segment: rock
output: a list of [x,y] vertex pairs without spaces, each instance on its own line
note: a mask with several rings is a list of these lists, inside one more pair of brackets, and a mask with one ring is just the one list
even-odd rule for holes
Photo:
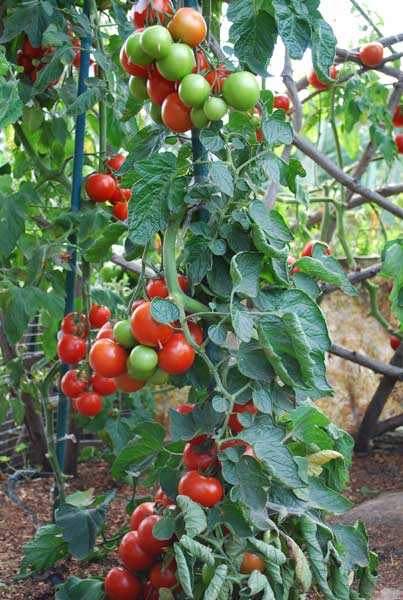
[[[366,500],[349,511],[336,520],[345,524],[352,524],[358,519],[362,520],[368,527],[381,525],[385,526],[389,529],[400,528],[401,532],[403,529],[403,490],[396,492],[384,492],[375,498]],[[391,597],[386,600],[393,600]],[[403,600],[403,598],[398,599]]]
[[402,590],[398,590],[390,588],[383,588],[378,595],[375,596],[376,600],[403,600],[403,594]]

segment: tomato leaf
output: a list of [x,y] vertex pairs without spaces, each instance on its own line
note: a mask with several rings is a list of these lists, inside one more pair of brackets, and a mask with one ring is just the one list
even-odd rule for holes
[[208,402],[196,407],[190,412],[184,415],[172,409],[169,410],[170,421],[171,425],[170,430],[173,441],[180,440],[188,440],[198,435],[205,433],[210,434],[214,433],[216,424],[222,420],[222,415],[216,413],[210,403]]
[[187,496],[181,495],[176,496],[176,502],[182,511],[186,533],[191,539],[204,531],[207,527],[207,521],[203,510],[200,505],[192,500]]
[[249,4],[249,11],[246,17],[240,18],[240,13],[230,28],[230,35],[234,42],[234,51],[239,61],[247,64],[252,71],[262,76],[267,76],[266,68],[269,61],[272,56],[277,36],[277,28],[274,19],[271,15],[264,11],[254,14]]
[[54,524],[42,526],[36,530],[34,540],[27,543],[23,548],[24,556],[20,565],[20,572],[16,579],[23,579],[52,566],[58,561],[69,556],[68,546],[63,538],[62,529]]
[[241,252],[232,257],[230,271],[232,280],[234,285],[233,290],[235,292],[253,298],[257,296],[259,289],[259,278],[263,263],[263,259],[261,254],[249,252]]
[[270,239],[277,240],[283,242],[288,242],[293,240],[293,236],[291,231],[278,211],[274,210],[269,210],[260,200],[254,200],[249,207],[249,212],[250,216],[256,224],[260,226]]
[[311,39],[311,29],[309,21],[309,13],[307,7],[302,3],[298,3],[298,8],[285,0],[273,0],[273,6],[275,10],[275,20],[281,37],[289,52],[291,58],[300,60],[308,47]]
[[179,541],[180,544],[189,554],[203,562],[211,566],[214,566],[215,561],[212,550],[209,546],[206,546],[186,535],[182,535]]
[[157,322],[165,324],[169,324],[175,321],[179,320],[180,316],[179,308],[172,302],[168,300],[158,297],[152,298],[151,307],[151,312],[152,316]]
[[274,372],[267,360],[261,347],[255,342],[251,342],[247,343],[241,343],[238,352],[238,367],[240,372],[251,379],[265,382],[269,382],[273,380],[275,376]]
[[217,568],[204,594],[204,600],[217,600],[223,587],[224,586],[228,570],[228,566],[225,564],[220,564]]
[[232,175],[228,167],[223,161],[217,160],[211,164],[211,167],[209,173],[209,179],[218,190],[225,194],[229,196],[233,196],[234,192],[234,184]]
[[193,598],[193,578],[188,564],[184,553],[182,549],[178,543],[174,543],[174,550],[177,568],[178,572],[179,580],[187,598]]
[[128,443],[116,457],[112,465],[112,476],[119,478],[124,477],[129,469],[135,467],[140,471],[144,470],[155,460],[157,456],[163,449],[163,443],[165,434],[164,430],[159,424],[148,422],[140,425],[134,429],[135,438]]
[[98,579],[88,578],[83,580],[75,576],[72,576],[68,578],[66,582],[58,586],[55,598],[57,600],[104,600],[105,594],[103,581]]
[[334,80],[329,77],[329,70],[334,60],[336,48],[337,40],[330,26],[321,16],[318,10],[316,11],[317,17],[313,19],[312,24],[313,30],[311,44],[313,65],[315,70],[321,81],[330,84],[334,83]]

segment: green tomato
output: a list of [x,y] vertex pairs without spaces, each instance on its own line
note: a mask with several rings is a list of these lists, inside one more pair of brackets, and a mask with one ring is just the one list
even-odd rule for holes
[[142,33],[134,32],[127,39],[125,43],[125,51],[127,56],[131,61],[137,65],[144,66],[149,64],[152,62],[152,58],[141,48],[140,40]]
[[177,136],[167,136],[164,141],[168,145],[175,145],[178,141],[178,140]]
[[170,374],[158,368],[157,368],[155,372],[153,373],[151,377],[148,378],[148,383],[150,383],[154,385],[159,385],[166,384],[169,380]]
[[131,76],[129,82],[129,89],[130,93],[135,99],[140,101],[144,101],[148,99],[147,86],[147,78],[143,77]]
[[133,260],[136,258],[138,258],[143,254],[144,250],[144,246],[139,244],[136,244],[133,242],[127,237],[125,240],[124,247],[124,258],[129,261]]
[[195,127],[201,129],[205,127],[209,124],[209,120],[205,114],[203,108],[192,108],[192,109],[190,113],[190,117],[192,122]]
[[203,110],[207,118],[212,121],[217,121],[221,119],[227,112],[228,108],[227,104],[222,98],[216,97],[209,97],[203,105]]
[[158,363],[158,354],[154,349],[146,346],[138,345],[131,352],[128,359],[128,370],[131,375],[137,379],[144,380],[148,379],[154,372]]
[[130,324],[130,320],[122,320],[117,322],[114,326],[113,330],[114,336],[117,342],[126,348],[133,348],[137,342],[132,333]]
[[260,96],[260,90],[258,82],[256,78],[252,73],[245,71],[233,73],[224,81],[222,91],[225,101],[231,106],[237,110],[242,111],[251,110],[256,104]]
[[170,46],[168,53],[164,58],[157,61],[156,64],[158,70],[162,77],[171,81],[182,80],[187,75],[191,73],[195,65],[195,59],[191,48],[185,44],[179,43],[175,43]]
[[185,76],[181,82],[178,91],[181,101],[186,105],[194,108],[201,107],[208,98],[210,91],[210,85],[206,79],[201,75],[192,73]]
[[153,121],[158,124],[162,123],[161,110],[161,106],[153,103],[151,105],[150,112],[150,116]]
[[155,25],[145,29],[141,34],[140,39],[141,48],[142,48],[144,52],[156,60],[164,58],[168,54],[170,46],[172,45],[173,41],[168,29],[160,25]]
[[250,123],[253,127],[257,128],[261,126],[262,121],[262,117],[258,115],[254,115],[250,117]]
[[208,586],[212,579],[215,573],[215,568],[205,563],[202,568],[202,579],[205,586]]

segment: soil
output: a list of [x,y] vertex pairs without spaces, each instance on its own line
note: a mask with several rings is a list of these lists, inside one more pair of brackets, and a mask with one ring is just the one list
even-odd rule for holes
[[[74,560],[62,561],[54,568],[34,578],[18,582],[12,581],[18,572],[24,544],[31,540],[37,527],[50,521],[52,501],[52,481],[48,479],[39,479],[16,484],[16,495],[36,515],[37,523],[33,522],[32,516],[14,503],[5,493],[6,481],[0,482],[0,600],[50,600],[54,598],[55,585],[74,573],[77,577],[104,576],[110,567],[118,563],[117,553],[111,553],[104,560],[94,563],[80,563]],[[373,450],[369,455],[355,457],[351,472],[351,483],[346,495],[356,503],[367,500],[383,492],[403,490],[403,451]],[[378,553],[380,564],[377,591],[374,597],[378,600],[395,600],[403,599],[403,546],[401,530],[385,525],[369,525],[371,547]],[[107,527],[109,533],[115,532],[127,523],[126,505],[131,496],[128,486],[118,484],[110,477],[108,465],[101,463],[81,464],[79,471],[79,476],[69,481],[69,493],[81,489],[94,488],[94,494],[100,494],[117,486],[117,494],[108,514]],[[311,594],[309,598],[313,600],[320,597]]]

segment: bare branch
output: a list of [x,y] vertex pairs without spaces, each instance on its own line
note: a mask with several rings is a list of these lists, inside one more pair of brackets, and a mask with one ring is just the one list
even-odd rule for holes
[[[137,261],[135,260],[131,261],[127,261],[123,256],[117,254],[113,254],[111,260],[114,263],[120,266],[127,271],[129,271],[140,275],[142,271],[141,261]],[[156,274],[150,267],[146,267],[145,272],[145,276],[148,278],[153,278]]]
[[[379,263],[365,269],[355,271],[348,274],[348,278],[352,284],[358,283],[360,282],[376,276],[383,266]],[[321,287],[321,289],[323,294],[328,294],[339,289],[340,289],[337,285],[327,284]]]
[[403,218],[403,208],[394,204],[382,196],[377,192],[367,188],[352,177],[339,168],[329,159],[325,155],[318,151],[314,145],[306,139],[301,136],[297,133],[294,133],[294,143],[296,147],[308,156],[330,175],[336,179],[340,183],[352,191],[366,198],[368,202],[372,202],[380,206],[389,212],[400,218]]
[[332,344],[331,348],[329,352],[340,357],[356,364],[358,364],[375,372],[382,374],[390,379],[399,380],[403,380],[403,368],[398,367],[391,364],[386,364],[380,361],[368,357],[355,351],[352,351],[338,344]]
[[377,423],[375,434],[374,432],[374,437],[379,436],[388,431],[393,430],[403,425],[403,413],[400,414],[381,421]]
[[[391,185],[380,187],[375,190],[384,197],[389,197],[397,195],[403,192],[403,184],[391,184]],[[351,201],[347,204],[346,209],[351,209],[361,205],[368,202],[368,200],[361,196],[352,196]]]

